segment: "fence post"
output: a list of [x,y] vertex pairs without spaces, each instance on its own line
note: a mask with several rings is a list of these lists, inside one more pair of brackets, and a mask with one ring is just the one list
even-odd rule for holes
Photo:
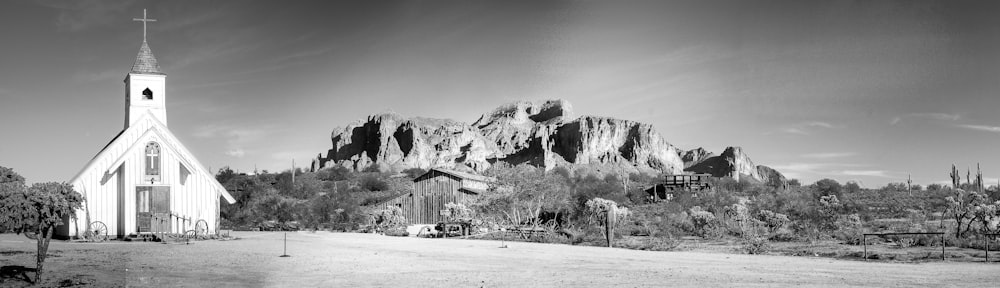
[[864,260],[867,261],[868,261],[867,252],[867,243],[866,238],[867,234],[863,234],[863,238],[864,256]]

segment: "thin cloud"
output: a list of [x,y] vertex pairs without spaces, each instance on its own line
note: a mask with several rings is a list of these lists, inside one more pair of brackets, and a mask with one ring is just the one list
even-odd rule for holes
[[248,151],[245,147],[254,145],[266,140],[271,131],[269,127],[251,128],[247,128],[216,124],[211,124],[202,126],[197,128],[193,135],[199,138],[223,138],[226,143],[225,154],[232,157],[241,158],[247,155]]
[[853,156],[858,154],[854,152],[827,152],[825,153],[812,153],[799,155],[804,158],[821,159],[825,159],[840,158]]
[[918,119],[927,119],[945,121],[956,121],[962,118],[959,114],[938,113],[911,113],[895,117],[890,121],[890,125],[895,125],[905,119],[917,118]]
[[889,175],[890,171],[880,170],[843,170],[840,174],[851,176],[864,176],[875,177],[890,178],[893,177]]
[[236,147],[225,152],[225,154],[233,157],[240,158],[244,157],[246,153],[244,149]]
[[987,132],[1000,133],[1000,126],[977,125],[966,124],[963,124],[961,125],[956,125],[959,127],[974,130]]
[[55,25],[59,30],[75,32],[89,29],[95,27],[101,27],[113,25],[118,20],[117,16],[125,13],[126,11],[134,3],[126,1],[106,1],[92,0],[70,1],[50,1],[47,0],[34,2],[42,6],[59,10],[59,13],[56,18]]
[[808,133],[800,129],[796,128],[785,128],[780,131],[789,134],[808,135]]
[[846,127],[842,125],[833,124],[828,122],[816,121],[810,121],[791,125],[791,126],[780,129],[780,133],[799,135],[810,135],[814,130],[821,129],[838,129]]
[[792,178],[798,178],[809,175],[816,176],[825,176],[841,174],[836,170],[852,167],[861,167],[866,165],[850,163],[786,163],[788,164],[768,165],[768,166],[779,171],[787,177]]
[[805,126],[812,127],[819,127],[831,129],[835,128],[839,128],[839,126],[835,125],[825,122],[813,121],[815,122],[809,122],[804,124]]

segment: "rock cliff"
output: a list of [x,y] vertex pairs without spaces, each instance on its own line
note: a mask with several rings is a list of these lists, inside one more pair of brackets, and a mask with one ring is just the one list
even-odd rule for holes
[[[756,165],[744,151],[741,147],[728,147],[718,156],[712,156],[701,148],[689,151],[681,157],[684,158],[686,167],[684,170],[689,172],[710,174],[716,177],[731,177],[737,179],[750,179],[766,183],[771,183],[777,185],[784,185],[786,181],[785,177],[779,172],[766,166],[760,165]],[[686,157],[690,155],[707,155],[709,156],[699,161],[696,156]]]
[[614,118],[591,116],[574,117],[570,103],[562,100],[552,100],[541,103],[523,101],[506,104],[484,114],[471,124],[451,120],[423,118],[408,118],[392,113],[377,114],[333,131],[331,135],[332,147],[325,155],[321,154],[313,161],[313,170],[334,165],[360,170],[376,164],[380,169],[398,171],[409,168],[456,167],[482,171],[498,161],[514,164],[528,164],[548,168],[560,166],[579,167],[600,167],[596,170],[619,170],[674,174],[689,171],[720,176],[742,175],[761,180],[784,176],[771,169],[759,171],[739,147],[730,147],[722,155],[716,156],[702,148],[684,151],[678,149],[663,139],[652,125]]

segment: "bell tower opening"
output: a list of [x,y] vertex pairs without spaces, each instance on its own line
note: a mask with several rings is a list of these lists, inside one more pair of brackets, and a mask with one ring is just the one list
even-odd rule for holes
[[146,88],[146,89],[142,91],[143,99],[146,100],[153,100],[153,92],[148,88]]

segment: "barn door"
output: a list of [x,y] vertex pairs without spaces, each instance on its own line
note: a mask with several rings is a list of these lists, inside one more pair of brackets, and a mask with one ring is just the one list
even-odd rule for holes
[[169,207],[170,190],[169,187],[151,186],[136,186],[137,215],[137,232],[171,232],[171,223]]

